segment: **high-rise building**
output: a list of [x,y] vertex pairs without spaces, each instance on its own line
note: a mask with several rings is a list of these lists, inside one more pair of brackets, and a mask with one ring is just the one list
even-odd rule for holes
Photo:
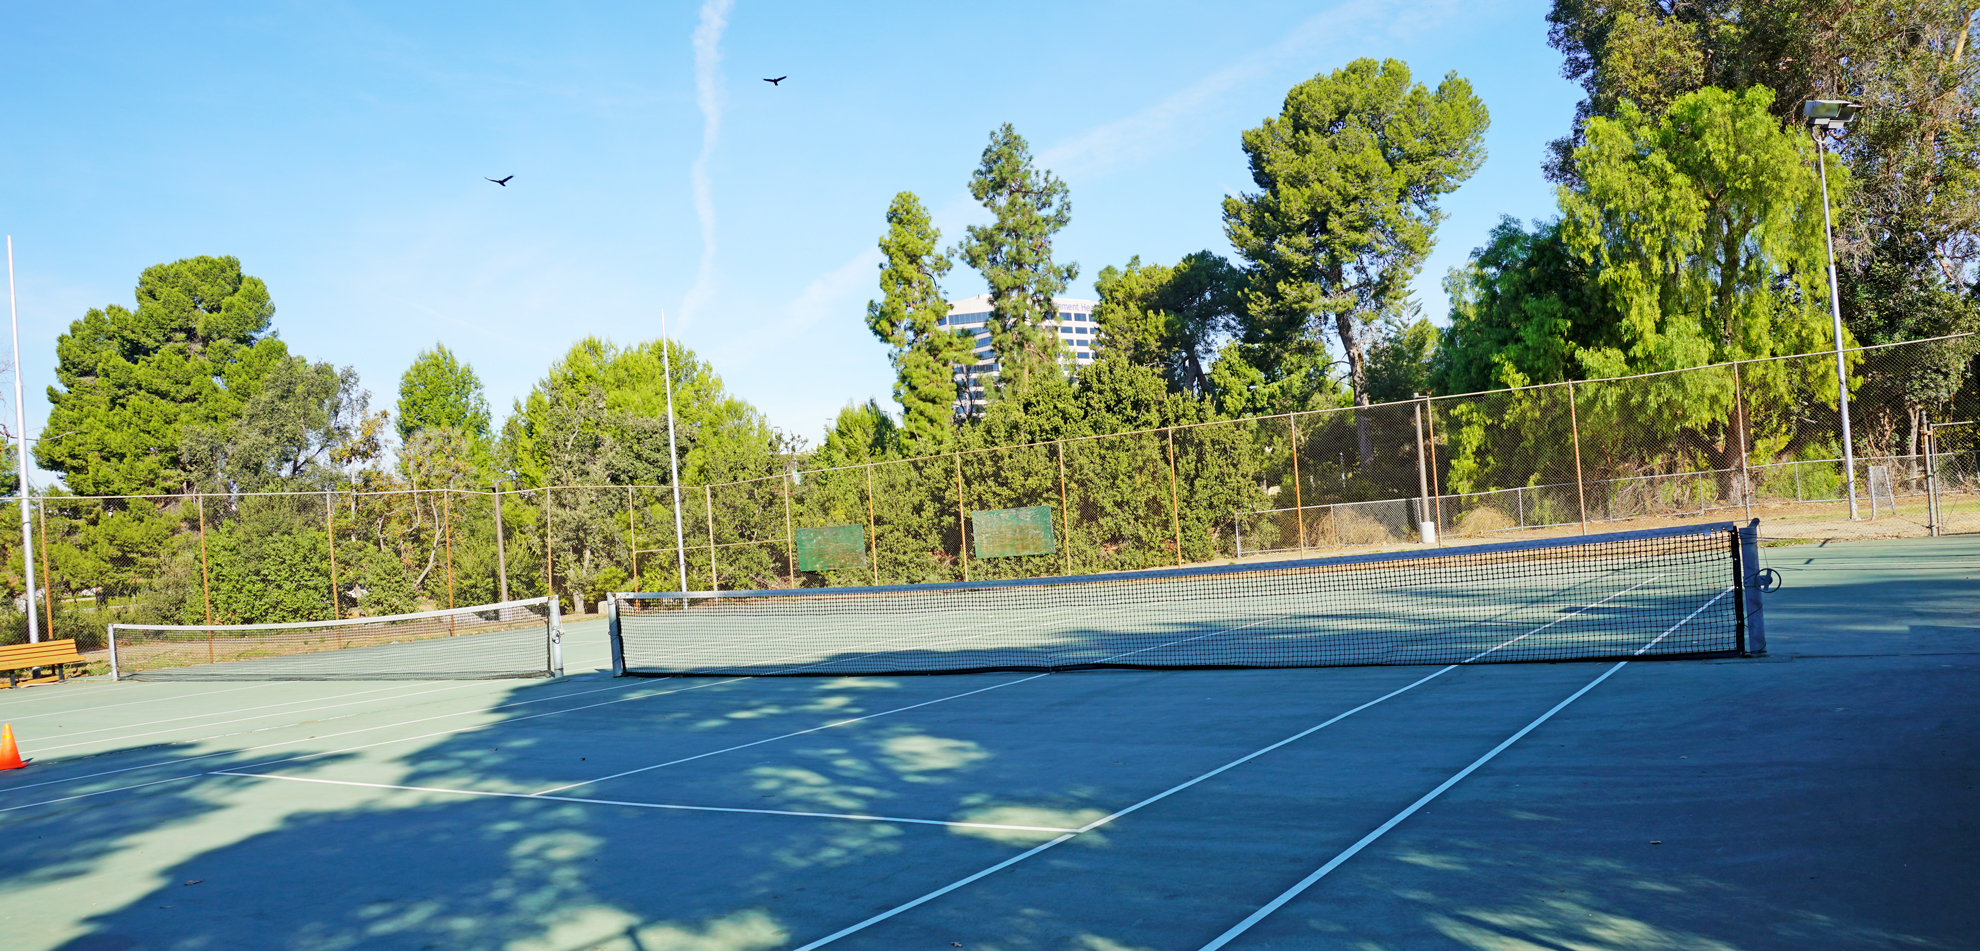
[[[983,294],[952,303],[947,317],[937,323],[943,328],[965,330],[975,336],[974,363],[956,366],[955,374],[960,394],[956,407],[958,414],[971,414],[983,406],[986,394],[999,369],[986,323],[990,315],[990,296]],[[1089,364],[1097,358],[1100,347],[1099,328],[1091,315],[1098,301],[1055,296],[1056,317],[1046,320],[1045,326],[1057,334],[1070,355],[1070,369]]]

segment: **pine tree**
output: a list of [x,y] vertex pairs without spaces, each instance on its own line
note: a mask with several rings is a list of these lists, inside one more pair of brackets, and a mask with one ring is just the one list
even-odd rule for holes
[[885,259],[880,268],[881,300],[867,304],[867,325],[874,335],[893,349],[889,357],[897,373],[894,394],[902,409],[902,427],[907,442],[921,451],[934,451],[947,443],[953,431],[953,404],[957,393],[953,367],[970,359],[973,338],[960,331],[943,329],[940,324],[949,309],[937,281],[952,267],[950,259],[936,249],[941,237],[919,199],[909,191],[896,194],[887,211],[888,230],[878,243]]
[[1069,191],[1062,179],[1034,168],[1027,142],[1007,122],[993,133],[970,183],[970,193],[997,217],[992,225],[967,227],[968,239],[957,249],[966,262],[981,273],[989,286],[990,314],[987,322],[998,364],[998,388],[1005,393],[1021,387],[1043,373],[1058,373],[1069,354],[1057,335],[1044,325],[1057,314],[1054,299],[1078,274],[1077,264],[1054,264],[1051,253],[1051,237],[1070,222]]

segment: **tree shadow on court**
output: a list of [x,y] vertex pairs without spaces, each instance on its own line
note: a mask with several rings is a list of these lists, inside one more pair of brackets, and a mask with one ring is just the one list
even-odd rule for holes
[[[616,752],[613,769],[652,764],[643,746],[697,752],[881,710],[898,690],[889,682],[807,678],[730,684],[700,680],[622,682],[627,701],[561,716],[539,714],[598,701],[596,696],[512,709],[476,728],[413,743],[382,757],[361,751],[275,763],[267,752],[197,759],[153,750],[151,768],[55,791],[62,795],[183,775],[173,782],[15,813],[0,844],[0,893],[25,894],[82,876],[115,887],[91,889],[103,906],[74,913],[82,934],[45,944],[74,951],[126,948],[771,948],[787,944],[782,905],[806,908],[801,920],[849,923],[897,899],[898,890],[943,884],[962,866],[977,868],[1011,854],[1013,845],[982,836],[947,845],[933,863],[911,841],[950,838],[943,828],[880,822],[702,812],[682,813],[534,799],[476,797],[226,776],[227,771],[265,772],[305,778],[357,777],[393,785],[532,790],[603,774],[598,749]],[[951,783],[989,755],[967,741],[949,740],[896,718],[799,740],[802,750],[731,757],[716,770],[730,791],[785,810],[864,812],[903,788],[921,791]],[[961,691],[955,678],[914,678],[924,698]],[[679,798],[663,783],[623,795],[634,800]],[[957,781],[949,804],[981,792]],[[861,884],[877,878],[896,883],[869,896]],[[72,761],[62,766],[73,775],[89,767]]]
[[[153,948],[739,951],[799,945],[1011,857],[1050,833],[974,834],[897,822],[713,812],[679,813],[612,805],[319,784],[223,775],[227,771],[276,773],[294,778],[502,792],[535,791],[1018,679],[1018,675],[756,679],[734,684],[699,678],[617,682],[626,702],[539,717],[599,700],[599,694],[498,710],[477,726],[385,751],[356,751],[269,765],[281,756],[244,752],[196,760],[167,748],[54,764],[52,779],[152,759],[161,765],[115,778],[3,795],[0,806],[183,774],[192,778],[0,815],[0,896],[79,895],[54,886],[87,878],[99,907],[11,914],[75,927],[33,945],[80,951]],[[1148,673],[1086,672],[1047,705],[1000,700],[965,716],[941,704],[654,770],[643,780],[571,789],[573,797],[937,819],[1031,817],[1036,825],[1078,824],[1230,758],[1160,761],[1145,713],[1152,694],[1121,688]],[[1702,874],[1683,860],[1577,846],[1575,829],[1602,829],[1616,814],[1594,806],[1550,818],[1504,817],[1520,829],[1547,827],[1545,851],[1521,839],[1388,840],[1322,884],[1353,911],[1288,907],[1288,919],[1314,940],[1403,948],[1367,925],[1391,917],[1453,947],[1591,948],[1934,945],[1935,929],[1879,928],[1828,890],[1802,898],[1757,887],[1764,865],[1743,876]],[[983,916],[954,928],[965,947],[1107,951],[1193,946],[1155,925],[1088,928],[1075,916],[1093,880],[1077,877],[1050,891],[1010,889],[992,877]],[[1260,722],[1233,742],[1244,752],[1314,721],[1309,696],[1253,698]],[[1180,855],[1161,870],[1173,889],[1216,872]],[[1101,830],[1053,852],[1096,857],[1116,830]],[[1809,823],[1850,804],[1813,795],[1796,816]],[[1022,758],[1082,745],[1077,762],[1022,762]],[[1215,924],[1212,934],[1271,896],[1268,888]],[[1128,748],[1135,771],[1089,757]],[[537,684],[506,691],[516,700],[568,687]],[[1307,867],[1285,869],[1285,885],[1329,856],[1315,854]],[[1194,637],[1203,627],[1177,624],[1159,634]],[[1272,673],[1286,683],[1317,683],[1297,671]]]

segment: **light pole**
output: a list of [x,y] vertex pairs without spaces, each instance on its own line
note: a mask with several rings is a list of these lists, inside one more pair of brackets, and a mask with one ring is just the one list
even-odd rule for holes
[[24,572],[25,576],[24,605],[29,643],[41,640],[36,618],[33,537],[30,525],[30,507],[31,503],[25,431],[23,374],[18,335],[18,311],[14,285],[13,246],[10,235],[6,239],[6,247],[14,363],[14,387],[20,515]]
[[1826,181],[1825,150],[1821,134],[1824,129],[1841,131],[1862,109],[1860,104],[1837,100],[1810,100],[1805,102],[1803,111],[1817,149],[1818,171],[1821,182],[1828,261],[1840,415],[1850,516],[1853,521],[1859,518],[1856,488],[1846,369],[1844,357],[1838,281],[1833,244],[1833,232]]

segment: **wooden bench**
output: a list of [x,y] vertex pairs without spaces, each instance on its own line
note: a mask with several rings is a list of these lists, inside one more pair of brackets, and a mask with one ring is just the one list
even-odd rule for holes
[[73,639],[61,639],[36,643],[0,646],[0,668],[8,671],[9,689],[19,684],[18,675],[21,670],[53,667],[56,671],[58,680],[66,681],[66,665],[83,663],[84,659],[77,650]]

